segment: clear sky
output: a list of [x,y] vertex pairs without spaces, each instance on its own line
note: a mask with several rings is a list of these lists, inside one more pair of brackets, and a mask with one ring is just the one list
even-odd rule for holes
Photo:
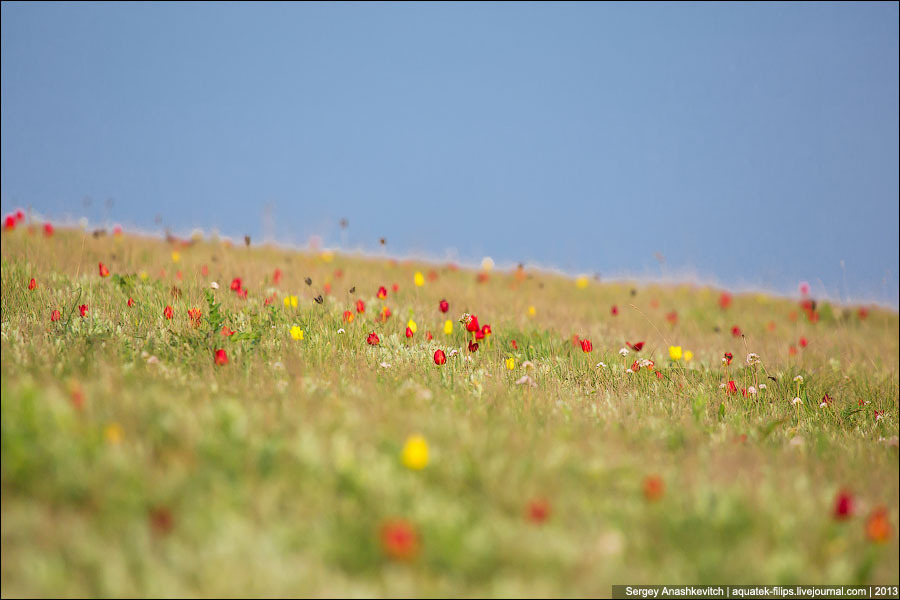
[[[697,274],[736,287],[751,284],[791,292],[802,279],[835,297],[898,303],[898,111],[898,4],[631,4],[411,4],[51,4],[2,2],[2,125],[0,202],[4,212],[23,206],[53,219],[81,217],[156,230],[156,216],[175,232],[197,228],[303,244],[316,233],[328,244],[376,250],[383,235],[391,252],[477,261],[489,254],[500,264],[521,260],[580,273],[660,275],[659,252],[669,275]],[[350,220],[343,240],[338,220]]]

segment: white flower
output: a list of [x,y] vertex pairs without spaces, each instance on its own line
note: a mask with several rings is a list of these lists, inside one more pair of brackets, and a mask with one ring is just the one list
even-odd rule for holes
[[767,388],[767,384],[764,383],[759,385],[759,390],[762,391],[766,390]]
[[219,289],[219,285],[217,282],[213,281],[211,282],[210,283],[210,287],[215,290]]
[[720,389],[724,389],[725,387],[725,383],[720,383],[719,386]]
[[537,387],[537,385],[530,376],[524,375],[515,382],[516,385],[521,385],[525,384],[531,387]]
[[749,353],[746,359],[746,363],[748,366],[752,366],[760,364],[760,358],[758,354],[754,353]]
[[458,354],[458,350],[452,348],[448,354],[449,357],[452,357]]
[[819,405],[820,408],[826,408],[828,405],[827,401],[823,400]]
[[747,394],[750,395],[756,395],[757,393],[757,389],[753,386],[752,385],[747,388]]
[[799,375],[794,378],[793,379],[794,382],[797,382],[802,383],[804,380],[802,376],[800,375]]
[[633,374],[634,372],[631,368],[627,368],[629,369],[626,369],[625,373],[629,374]]
[[803,403],[802,399],[798,397],[796,397],[790,402],[795,406]]
[[385,362],[381,362],[380,365],[381,367],[386,369],[391,367],[391,365],[389,363]]
[[342,328],[341,328],[336,332],[339,334],[344,334],[345,332],[346,331]]
[[617,352],[623,357],[628,355],[629,354],[629,350],[627,348],[623,347]]
[[284,369],[284,367],[283,363],[279,362],[276,362],[272,364],[273,369],[282,370]]
[[608,366],[602,362],[600,362],[595,365],[598,368],[605,368]]

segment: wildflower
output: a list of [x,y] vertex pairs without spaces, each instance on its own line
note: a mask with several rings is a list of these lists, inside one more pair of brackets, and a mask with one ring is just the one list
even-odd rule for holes
[[736,383],[732,380],[733,381],[728,381],[725,388],[727,394],[734,394],[737,392],[737,388]]
[[285,308],[297,308],[298,304],[298,299],[296,295],[286,295],[283,301]]
[[425,281],[423,274],[421,272],[417,271],[414,275],[414,283],[416,287],[421,287],[424,285]]
[[35,278],[31,278],[28,285],[28,289],[30,290],[34,290],[37,286]]
[[7,215],[4,220],[4,226],[7,231],[11,231],[11,230],[15,229],[17,222],[13,215]]
[[383,286],[382,286],[378,288],[377,295],[378,298],[384,300],[387,296],[387,289]]
[[825,408],[831,405],[833,398],[831,397],[826,393],[823,397],[820,403],[819,407],[821,408]]
[[290,330],[291,337],[295,340],[303,340],[304,333],[301,327],[296,325],[293,325]]
[[510,341],[510,344],[511,346],[514,350],[518,350],[518,345],[516,340],[514,339]]
[[643,491],[645,498],[649,501],[657,501],[661,499],[665,492],[665,483],[658,475],[651,475],[644,478]]
[[735,337],[739,337],[743,334],[742,333],[741,329],[737,326],[736,325],[731,328],[731,332],[734,338]]
[[729,352],[726,352],[723,357],[722,361],[724,365],[729,366],[731,363],[733,359],[733,354]]
[[803,375],[798,375],[793,378],[793,382],[797,382],[801,384],[803,383],[804,379],[802,376]]
[[837,520],[845,520],[851,517],[854,511],[854,499],[850,492],[842,489],[836,496],[833,512],[833,517]]
[[200,309],[196,307],[188,310],[188,315],[191,321],[192,326],[196,328],[200,326],[201,322],[201,317],[202,313],[201,313]]
[[595,366],[595,367],[600,368],[606,368],[607,366],[606,364],[602,362],[598,362]]
[[371,332],[367,337],[366,342],[367,340],[367,344],[372,345],[374,346],[379,344],[380,340],[379,336],[374,332]]
[[83,304],[79,306],[79,311],[82,318],[86,316],[89,310],[87,304]]
[[624,348],[623,346],[617,353],[623,357],[627,356],[629,353],[629,352],[628,348]]
[[528,360],[527,360],[522,363],[522,368],[527,369],[533,369],[535,364]]
[[383,550],[391,559],[404,561],[413,559],[418,554],[419,542],[418,537],[415,530],[411,524],[404,520],[400,519],[395,519],[384,523],[381,527],[379,536]]
[[442,313],[444,313],[448,312],[449,308],[449,304],[447,300],[446,299],[442,299],[439,304],[439,308]]
[[750,385],[746,390],[747,397],[748,396],[757,395],[757,390],[754,386]]
[[51,315],[50,320],[53,322],[57,321],[61,318],[61,314],[59,310],[55,309],[51,312]]
[[537,385],[531,377],[527,375],[524,375],[518,379],[515,383],[517,385],[527,385],[531,387],[537,387]]
[[547,520],[550,514],[550,506],[548,501],[544,499],[534,499],[529,502],[527,510],[527,516],[529,520],[535,523],[542,523]]
[[408,468],[414,470],[422,470],[427,466],[429,457],[428,445],[424,437],[420,435],[413,435],[408,437],[402,451],[402,462]]
[[615,305],[613,305],[610,311],[612,316],[616,316],[619,314],[619,310],[617,306]]
[[515,359],[512,357],[508,357],[505,361],[506,368],[511,371],[515,369]]
[[448,335],[452,334],[453,330],[453,324],[452,320],[446,320],[443,329],[444,335]]
[[173,251],[171,254],[172,261],[177,264],[180,260],[180,253],[177,251]]
[[447,359],[444,350],[438,349],[434,354],[434,360],[435,364],[440,365],[445,364]]
[[344,334],[345,332],[346,331],[342,328],[340,328],[337,330],[337,334]]
[[242,280],[239,278],[234,278],[231,283],[229,288],[233,291],[240,291],[242,288]]
[[232,330],[226,325],[223,325],[222,330],[221,328],[220,334],[225,337],[230,337],[236,332]]
[[50,237],[52,236],[54,232],[54,228],[52,224],[48,222],[43,225],[43,230],[46,237]]
[[167,304],[163,311],[164,317],[168,320],[169,320],[173,319],[174,315],[174,311],[172,307],[168,305]]
[[491,335],[492,333],[491,325],[490,324],[486,324],[482,326],[481,331],[482,337],[486,337]]
[[884,543],[888,541],[892,534],[892,530],[888,515],[888,509],[882,506],[875,509],[873,513],[868,518],[866,524],[866,534],[869,539],[876,543]]
[[796,397],[791,401],[792,405],[797,406],[803,404],[802,398]]
[[391,287],[393,293],[397,293],[399,290],[399,284],[395,283],[393,283]]
[[425,335],[425,339],[426,341],[430,341],[433,339],[433,335],[430,331],[426,331]]
[[365,312],[365,303],[361,299],[356,301],[356,309],[357,313],[361,314]]
[[127,301],[127,305],[128,307],[132,307],[134,306],[135,302],[132,297],[129,297]]
[[678,346],[669,346],[669,352],[670,358],[674,361],[682,360],[681,359],[683,355],[682,347]]
[[391,315],[392,314],[390,308],[386,306],[384,306],[381,311],[380,318],[382,322],[386,321]]
[[218,366],[222,366],[227,365],[229,361],[227,355],[226,351],[223,349],[216,349],[214,352],[214,363]]
[[380,365],[380,367],[387,369],[391,367],[391,364],[386,362],[381,362]]
[[469,352],[473,352],[473,353],[477,351],[479,347],[479,344],[475,342],[471,341],[470,341],[468,345],[468,348]]
[[414,331],[408,326],[407,325],[405,332],[405,336],[408,338],[412,338],[414,335]]
[[750,353],[747,355],[746,362],[747,366],[752,366],[759,365],[761,361],[759,355],[755,353]]
[[874,409],[874,418],[876,422],[880,421],[880,420],[884,419],[885,414],[884,410],[880,411],[876,409],[875,411]]
[[690,362],[693,358],[693,352],[691,351],[685,351],[684,355],[684,359],[686,362]]
[[219,284],[217,282],[213,281],[211,282],[210,283],[210,288],[216,290],[220,289],[219,288]]
[[411,330],[413,334],[417,332],[417,325],[414,320],[410,319],[407,324],[407,328]]
[[107,277],[111,274],[110,273],[107,267],[101,262],[99,264],[99,275],[102,277]]
[[864,307],[860,307],[858,310],[858,318],[861,320],[865,320],[867,317],[869,313],[868,309]]
[[279,285],[282,279],[283,274],[281,270],[277,268],[276,268],[273,273],[273,282],[275,285]]
[[644,341],[634,343],[634,344],[631,343],[626,341],[626,346],[631,350],[635,352],[640,352],[642,349],[644,345]]
[[762,391],[766,390],[767,388],[767,386],[764,382],[763,384],[759,384],[759,390]]
[[723,310],[729,308],[732,302],[732,296],[727,292],[722,292],[719,298],[719,305]]
[[581,341],[581,347],[583,352],[585,353],[589,353],[591,352],[593,348],[592,343],[590,340],[586,339]]

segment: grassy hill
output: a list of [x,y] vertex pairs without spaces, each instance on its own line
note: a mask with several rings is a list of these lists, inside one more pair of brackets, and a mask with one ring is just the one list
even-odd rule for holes
[[[482,273],[440,266],[198,240],[190,243],[58,229],[51,235],[21,225],[2,234],[2,588],[3,596],[64,595],[458,595],[475,596],[608,595],[612,583],[898,583],[898,314],[891,311],[721,292],[707,288],[612,284],[525,271]],[[479,333],[466,331],[463,314],[477,315]]]

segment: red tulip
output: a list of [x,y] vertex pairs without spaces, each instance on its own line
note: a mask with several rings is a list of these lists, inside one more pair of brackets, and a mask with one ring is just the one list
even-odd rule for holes
[[367,337],[367,343],[374,346],[379,344],[380,340],[379,336],[376,333],[372,332]]
[[37,287],[36,280],[33,278],[31,278],[29,282],[28,287],[29,290],[33,290]]
[[733,357],[732,353],[728,352],[727,351],[724,355],[725,362],[726,366],[730,365],[732,363]]
[[492,334],[492,330],[490,324],[486,324],[482,326],[481,331],[481,332],[484,338]]
[[107,277],[111,274],[110,273],[107,267],[101,262],[99,264],[99,275],[102,277]]
[[79,306],[79,311],[82,318],[86,316],[88,312],[88,306],[85,304],[83,304]]
[[425,336],[425,340],[427,341],[431,341],[433,338],[433,336],[431,332],[430,331],[426,331]]
[[767,324],[767,330],[773,333],[776,329],[776,323],[773,321],[769,321]]
[[50,237],[52,236],[54,232],[54,228],[52,224],[48,222],[44,224],[43,229],[44,233],[46,237]]
[[657,501],[661,499],[665,492],[665,482],[658,476],[652,475],[645,478],[643,486],[643,491],[645,498],[649,501]]
[[4,220],[4,226],[6,230],[14,230],[16,226],[17,222],[13,215],[7,215]]
[[383,286],[382,286],[378,288],[377,295],[378,298],[384,300],[387,296],[387,289]]
[[477,317],[478,316],[472,315],[470,319],[466,326],[467,331],[474,333],[479,331],[480,329]]
[[677,311],[673,311],[669,313],[666,316],[667,321],[672,325],[673,325],[677,324],[678,318]]
[[208,276],[208,274],[209,270],[207,265],[205,264],[201,266],[201,275],[204,277]]
[[801,337],[799,340],[799,346],[803,348],[807,347],[808,343],[808,341],[805,337]]
[[20,209],[15,212],[15,218],[17,222],[19,222],[23,221],[25,217],[25,213]]
[[405,333],[406,337],[408,338],[412,338],[414,334],[414,333],[410,327],[407,327]]
[[59,310],[55,309],[51,312],[51,315],[50,320],[53,322],[57,321],[61,318],[61,314]]
[[127,306],[129,307],[133,307],[135,303],[133,299],[134,298],[129,297],[127,301]]
[[479,344],[475,342],[470,341],[468,345],[468,349],[469,351],[474,353],[478,350]]
[[239,278],[234,278],[231,283],[229,288],[233,291],[239,292],[242,288],[242,280]]
[[833,512],[833,517],[837,520],[845,520],[849,518],[853,515],[855,502],[851,493],[845,490],[841,490],[836,497]]
[[191,321],[192,326],[196,328],[200,326],[202,313],[199,308],[196,307],[188,310],[188,315]]
[[658,371],[655,371],[655,376],[656,374],[657,379],[663,379],[664,376],[663,376],[662,372]]
[[174,312],[172,307],[168,305],[167,305],[164,310],[164,317],[169,320],[173,319],[174,315]]
[[792,345],[793,346],[790,346],[788,351],[790,356],[794,356],[797,355],[798,351],[796,347]]
[[731,328],[731,332],[734,337],[739,337],[743,334],[742,333],[741,329],[737,326],[736,325]]
[[548,519],[551,509],[548,501],[544,499],[534,499],[529,502],[527,512],[527,518],[534,523],[542,523]]
[[330,282],[325,282],[323,285],[323,289],[325,294],[329,294],[331,291],[331,286]]
[[434,354],[434,361],[436,365],[442,365],[446,363],[446,355],[444,351],[439,348]]
[[636,373],[641,369],[637,360],[634,360],[630,368],[633,373]]
[[385,305],[382,309],[380,316],[380,320],[383,322],[387,320],[391,315],[392,314],[390,309],[386,306]]
[[485,338],[485,333],[481,330],[479,330],[475,332],[474,337],[476,340],[481,340]]
[[887,507],[881,506],[876,508],[866,521],[866,535],[872,541],[878,543],[884,543],[888,541],[892,534],[892,529],[889,518]]
[[861,306],[858,310],[858,318],[861,320],[865,320],[867,317],[869,312],[867,308]]
[[735,394],[737,391],[737,387],[735,382],[733,381],[728,381],[726,385],[726,393],[731,394]]
[[217,366],[223,366],[229,363],[226,351],[223,349],[217,349],[214,353],[214,361]]
[[591,341],[587,339],[585,339],[581,341],[581,347],[583,352],[585,353],[589,353],[592,351],[593,347]]
[[448,312],[449,308],[449,302],[444,299],[442,299],[439,304],[439,308],[442,313],[444,313]]
[[365,312],[365,304],[361,299],[356,301],[356,309],[357,313],[361,313],[360,314]]
[[276,297],[274,293],[273,295],[269,296],[264,299],[264,306],[268,306],[274,303],[276,299]]
[[511,340],[511,345],[514,350],[518,350],[517,340]]
[[728,309],[732,302],[732,296],[727,292],[722,292],[719,298],[719,306],[723,309]]
[[392,286],[392,290],[394,293],[398,292],[399,288],[399,286],[397,283],[393,283]]
[[351,311],[347,310],[343,312],[343,321],[347,323],[351,323],[353,321],[354,317],[353,313]]
[[236,332],[232,330],[226,325],[223,325],[221,332],[220,332],[222,336],[229,337],[231,336]]
[[637,342],[633,344],[629,342],[626,342],[626,346],[635,352],[640,352],[645,344],[642,340],[641,342]]
[[614,304],[611,308],[611,314],[612,316],[616,316],[619,314],[619,310],[617,306],[615,305]]
[[419,546],[418,537],[415,530],[411,524],[404,520],[400,519],[396,519],[387,522],[382,525],[380,532],[380,538],[382,547],[385,553],[392,559],[405,561],[413,559],[417,555]]
[[274,271],[273,276],[273,282],[275,285],[279,285],[282,279],[282,272],[280,269],[276,268]]

